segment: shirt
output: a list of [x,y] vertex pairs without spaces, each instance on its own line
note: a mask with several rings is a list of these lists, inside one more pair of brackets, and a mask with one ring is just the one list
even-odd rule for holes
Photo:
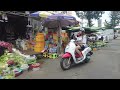
[[82,35],[84,36],[77,37],[77,40],[81,42],[81,43],[85,43],[84,44],[82,44],[86,46],[87,42],[87,36],[86,35]]
[[85,35],[83,35],[82,39],[82,43],[85,43],[82,45],[86,45],[87,41],[87,36]]

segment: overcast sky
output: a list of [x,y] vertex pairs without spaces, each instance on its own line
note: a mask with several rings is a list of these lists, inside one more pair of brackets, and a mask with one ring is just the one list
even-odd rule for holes
[[[101,18],[102,22],[102,27],[104,27],[104,24],[105,20],[109,21],[111,19],[109,17],[110,11],[105,11],[105,12],[102,16]],[[98,26],[98,24],[97,20],[93,20],[94,26]]]
[[101,19],[104,21],[106,19],[108,22],[109,18],[110,11],[105,11],[105,13],[103,14]]
[[[104,24],[105,20],[109,21],[109,17],[110,11],[104,11],[106,12],[102,15],[101,20],[102,18],[102,27],[104,27]],[[69,14],[75,17],[76,17],[77,20],[81,22],[81,19],[79,18],[78,17],[75,12],[76,11],[69,11]],[[98,21],[97,20],[93,20],[94,26],[98,27],[96,26],[98,26]],[[84,25],[82,26],[86,26],[87,24],[87,20],[83,20]]]

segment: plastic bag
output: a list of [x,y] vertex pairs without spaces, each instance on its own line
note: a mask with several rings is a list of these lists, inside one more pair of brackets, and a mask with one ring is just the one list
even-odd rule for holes
[[21,68],[24,72],[24,70],[28,70],[29,67],[28,64],[24,64],[22,66],[21,64],[20,70]]

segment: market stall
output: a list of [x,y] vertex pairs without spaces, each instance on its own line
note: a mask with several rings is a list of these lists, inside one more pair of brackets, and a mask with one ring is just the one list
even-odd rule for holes
[[1,36],[0,40],[3,41],[9,42],[15,44],[15,40],[18,38],[25,38],[26,28],[27,23],[27,19],[28,18],[17,15],[15,15],[7,14],[8,22],[0,22],[0,36]]
[[[104,43],[104,35],[100,33],[102,33],[103,32],[102,28],[96,27],[84,27],[85,29],[86,34],[87,33],[88,40],[88,44],[92,49],[96,51],[96,50],[101,48],[102,47],[106,46],[107,45],[105,41]],[[100,31],[101,29],[101,32]]]
[[70,26],[74,26],[74,25],[78,24],[78,23],[75,18],[75,17],[62,14],[57,14],[49,16],[48,16],[47,20],[46,18],[44,22],[43,21],[43,26],[48,28],[48,29],[52,28],[56,28],[58,37],[57,49],[57,53],[61,53],[62,47],[61,49],[62,43],[62,36],[61,38],[62,32],[62,27]]
[[48,16],[52,14],[45,11],[37,11],[39,12],[32,13],[29,15],[28,20],[27,30],[26,35],[26,39],[20,39],[20,38],[16,40],[16,44],[18,48],[22,48],[22,51],[27,54],[33,55],[34,54],[42,53],[43,49],[44,51],[45,45],[45,34],[44,29],[42,25],[43,20]]
[[[0,78],[3,79],[12,79],[18,76],[23,73],[23,72],[28,70],[31,69],[34,71],[39,70],[41,65],[40,63],[37,63],[37,57],[33,54],[37,54],[43,51],[45,46],[45,33],[41,31],[45,29],[41,27],[41,22],[36,24],[36,25],[31,25],[30,20],[30,19],[32,17],[28,18],[28,22],[26,17],[25,19],[25,23],[22,19],[22,17],[17,18],[13,20],[13,15],[12,18],[7,18],[10,20],[6,23],[4,23],[5,25],[2,24],[0,28],[1,28],[2,31],[0,31],[6,33],[4,37],[8,36],[7,37],[9,38],[2,39],[2,41],[0,41]],[[23,26],[19,27],[18,27],[20,24],[21,22]],[[10,43],[7,41],[15,41],[11,43]],[[18,20],[19,22],[19,23],[15,21]],[[40,29],[39,26],[37,25],[40,25]],[[41,15],[44,13],[40,14]],[[44,17],[46,16],[41,16]],[[27,29],[26,27],[27,25]],[[29,51],[29,55],[28,53]],[[23,28],[24,27],[24,30]]]

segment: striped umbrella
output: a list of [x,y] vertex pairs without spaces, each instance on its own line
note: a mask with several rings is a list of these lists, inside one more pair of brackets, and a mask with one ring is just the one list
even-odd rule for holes
[[51,15],[52,15],[52,14],[46,11],[40,11],[30,14],[31,17],[40,18],[46,18]]

